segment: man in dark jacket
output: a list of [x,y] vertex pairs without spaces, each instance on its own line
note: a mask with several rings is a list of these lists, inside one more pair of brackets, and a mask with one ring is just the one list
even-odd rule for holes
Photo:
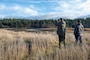
[[75,26],[74,30],[75,40],[76,38],[75,42],[77,45],[78,39],[80,41],[80,45],[82,45],[82,38],[84,30],[84,28],[80,20],[78,20],[76,25]]
[[63,42],[65,48],[65,40],[66,28],[66,22],[61,18],[60,18],[57,23],[56,25],[57,27],[57,32],[59,39],[59,48],[61,48],[61,42]]

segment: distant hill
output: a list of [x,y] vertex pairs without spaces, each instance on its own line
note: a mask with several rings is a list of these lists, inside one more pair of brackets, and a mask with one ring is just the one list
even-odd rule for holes
[[[13,18],[26,19],[34,19],[32,20],[39,19],[37,20],[46,19],[56,19],[61,18],[70,19],[70,18],[66,18],[69,16],[65,16],[55,15],[57,16],[53,15],[49,14],[51,15],[47,15],[35,16],[30,16],[26,17],[18,16],[8,16],[5,18]],[[84,16],[80,16],[76,18],[89,18],[90,16],[90,15],[86,15]],[[75,17],[74,19],[76,19]],[[1,17],[1,19],[2,19],[2,18]],[[73,18],[71,18],[71,19],[72,19]]]
[[86,18],[84,19],[89,18],[90,18],[90,15],[84,15],[86,16],[81,16],[77,18]]

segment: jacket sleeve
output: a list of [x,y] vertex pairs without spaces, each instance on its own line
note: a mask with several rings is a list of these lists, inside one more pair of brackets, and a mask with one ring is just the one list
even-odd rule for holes
[[77,29],[77,25],[75,25],[74,30],[74,34],[76,34],[78,27]]
[[84,32],[84,26],[82,24],[82,32]]

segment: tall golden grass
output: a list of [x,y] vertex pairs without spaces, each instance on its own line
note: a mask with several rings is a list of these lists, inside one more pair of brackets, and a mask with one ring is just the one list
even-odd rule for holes
[[56,33],[54,32],[41,32],[37,33],[33,32],[23,32],[25,31],[19,32],[12,31],[1,29],[0,32],[0,60],[90,60],[90,45],[89,47],[90,43],[90,33],[84,33],[83,42],[83,46],[75,46],[74,43],[75,39],[73,33],[67,33],[66,36],[66,47],[65,49],[62,44],[62,48],[60,49],[59,50],[58,43],[58,38]]

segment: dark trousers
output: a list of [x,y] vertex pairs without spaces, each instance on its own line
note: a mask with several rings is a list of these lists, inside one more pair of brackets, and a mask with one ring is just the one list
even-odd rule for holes
[[76,45],[79,39],[80,43],[81,45],[82,43],[82,36],[80,35],[75,34],[75,39],[76,39],[75,41]]
[[58,35],[59,41],[59,48],[61,48],[61,42],[63,42],[65,48],[65,34],[64,36],[62,35]]

